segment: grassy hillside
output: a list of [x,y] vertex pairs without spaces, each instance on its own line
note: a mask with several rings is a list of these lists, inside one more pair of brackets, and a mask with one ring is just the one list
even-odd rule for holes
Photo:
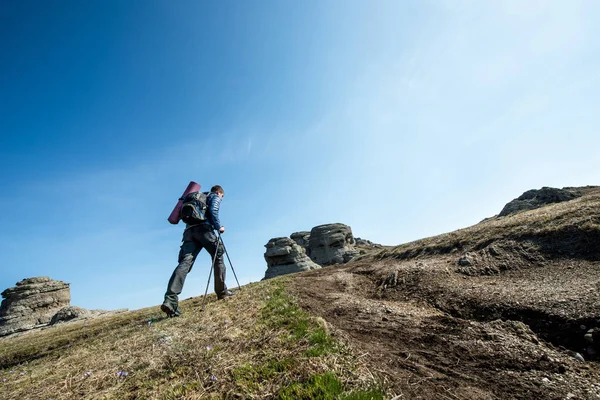
[[600,187],[582,188],[583,196],[567,202],[551,204],[534,210],[526,211],[503,217],[493,217],[473,226],[448,233],[412,242],[381,251],[378,255],[378,259],[392,258],[399,259],[409,259],[419,257],[481,250],[495,242],[512,240],[518,242],[529,241],[536,245],[537,249],[555,256],[572,256],[580,258],[600,259]]
[[169,320],[155,307],[0,339],[0,399],[204,399],[208,398],[255,399],[596,399],[600,396],[600,188],[588,187],[580,198],[502,217],[489,218],[471,227],[393,247],[374,249],[353,262],[248,285],[235,297],[219,302],[211,295],[203,311],[201,296],[181,302],[185,316]]
[[201,309],[202,297],[182,301],[184,316],[166,320],[157,306],[114,316],[70,324],[0,340],[0,396],[4,399],[135,399],[275,398],[279,399],[316,398],[377,399],[383,397],[376,381],[356,357],[330,334],[325,321],[313,318],[298,308],[293,299],[286,294],[286,279],[276,279],[247,286],[235,297],[221,302],[210,296],[205,309]]

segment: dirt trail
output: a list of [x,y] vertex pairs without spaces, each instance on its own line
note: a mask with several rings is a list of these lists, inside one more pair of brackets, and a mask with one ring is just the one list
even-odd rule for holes
[[580,361],[569,347],[580,346],[579,337],[583,338],[581,323],[597,324],[599,268],[597,263],[581,262],[575,267],[563,262],[538,263],[534,268],[525,268],[489,276],[467,276],[455,270],[456,260],[445,256],[417,261],[399,261],[395,260],[363,261],[298,274],[293,280],[293,288],[302,306],[313,314],[323,317],[331,326],[333,331],[351,346],[369,366],[371,372],[382,380],[393,399],[600,399],[600,364],[593,361]]

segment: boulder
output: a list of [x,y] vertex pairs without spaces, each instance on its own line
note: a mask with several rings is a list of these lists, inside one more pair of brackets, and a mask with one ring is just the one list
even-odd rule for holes
[[383,248],[383,246],[364,239],[355,239],[349,226],[339,223],[316,226],[310,231],[301,231],[292,233],[289,238],[282,237],[271,239],[266,246],[267,250],[265,256],[268,266],[265,279],[280,275],[308,270],[336,264],[346,263],[358,255],[367,253],[373,249]]
[[69,306],[61,309],[53,316],[49,324],[49,325],[53,325],[61,323],[71,322],[104,316],[113,315],[124,312],[129,310],[126,308],[115,310],[90,310],[76,306]]
[[28,330],[48,324],[57,311],[70,304],[70,293],[69,284],[61,281],[53,280],[48,277],[35,277],[25,279],[17,283],[15,287],[4,290],[1,294],[3,298],[0,308],[0,336]]
[[89,318],[93,314],[88,310],[80,307],[74,306],[69,306],[61,309],[55,314],[53,316],[50,322],[50,326],[61,322],[65,322],[77,319]]
[[316,226],[311,230],[309,240],[309,254],[311,259],[316,263],[322,266],[326,266],[345,263],[349,261],[359,253],[355,246],[355,240],[350,227],[344,224],[336,223]]
[[269,279],[277,276],[320,268],[320,266],[314,263],[306,254],[304,248],[297,244],[293,239],[285,237],[272,238],[265,246],[266,250],[264,256],[267,263],[267,270],[264,279]]
[[548,187],[543,187],[538,190],[535,189],[527,191],[517,198],[506,204],[499,215],[500,217],[509,215],[517,212],[535,209],[548,204],[557,203],[571,200],[581,196],[582,194],[580,191],[569,188],[560,189]]

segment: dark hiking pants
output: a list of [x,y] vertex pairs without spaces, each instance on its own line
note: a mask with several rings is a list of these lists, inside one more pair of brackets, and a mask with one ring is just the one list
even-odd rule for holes
[[181,292],[187,275],[191,270],[197,256],[202,249],[206,248],[211,257],[211,264],[217,251],[217,255],[214,264],[214,287],[215,293],[219,296],[224,294],[227,290],[225,283],[225,266],[223,260],[223,246],[218,243],[218,239],[211,227],[207,225],[198,225],[185,230],[178,260],[178,265],[173,272],[168,284],[164,299],[164,304],[168,304],[174,308],[178,305],[178,296]]

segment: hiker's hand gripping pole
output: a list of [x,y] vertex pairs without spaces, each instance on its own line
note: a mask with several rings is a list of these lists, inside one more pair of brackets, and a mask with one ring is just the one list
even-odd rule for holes
[[223,247],[224,251],[226,255],[230,265],[235,278],[238,285],[238,290],[242,291],[241,290],[241,287],[231,261],[225,246],[220,232],[218,231],[217,231],[219,239],[219,241]]
[[202,310],[204,310],[207,294],[208,288],[210,283],[211,277],[215,263],[218,252],[218,243],[217,243],[211,265],[211,268],[209,273],[208,280],[202,305]]

